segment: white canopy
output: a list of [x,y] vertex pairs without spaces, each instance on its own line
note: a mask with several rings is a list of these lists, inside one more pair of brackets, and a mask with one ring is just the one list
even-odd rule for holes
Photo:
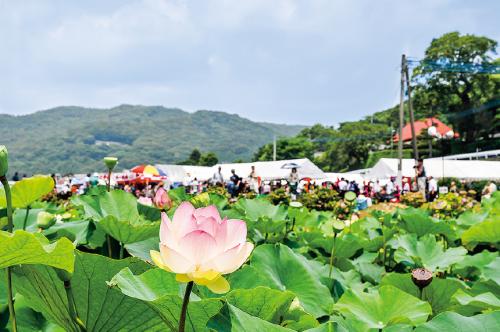
[[361,174],[351,173],[334,173],[328,172],[326,173],[325,174],[325,178],[319,180],[319,182],[325,182],[327,181],[332,182],[336,182],[338,178],[339,179],[343,178],[347,180],[348,181],[354,181],[358,183],[363,183],[364,178]]
[[[251,165],[255,166],[256,173],[263,180],[278,180],[288,178],[291,171],[289,167],[296,165],[298,174],[300,178],[305,178],[320,179],[325,177],[324,172],[308,159],[300,159],[273,161],[269,161],[246,163],[237,163],[219,164],[212,167],[183,165],[167,165],[163,164],[155,165],[157,168],[163,171],[171,182],[182,182],[188,176],[187,173],[193,178],[203,181],[210,179],[220,166],[224,180],[226,181],[230,178],[232,169],[234,169],[237,175],[243,178],[247,178],[251,171]],[[282,168],[286,164],[288,168]]]
[[[496,180],[500,179],[500,161],[470,160],[444,160],[444,166],[442,159],[428,159],[424,160],[424,165],[427,176],[432,176],[436,178],[447,177],[453,177],[466,180]],[[388,158],[381,158],[366,175],[365,178],[372,179],[386,179],[392,176],[397,176],[398,168],[398,159]],[[413,159],[403,159],[402,172],[402,176],[415,177],[415,172],[414,168],[415,163]]]
[[[243,178],[249,177],[251,170],[251,165],[255,166],[256,174],[263,180],[279,180],[288,178],[291,171],[290,167],[297,166],[297,171],[300,179],[305,178],[320,179],[325,177],[324,172],[308,159],[304,158],[305,159],[282,160],[278,161],[267,161],[247,163],[239,163],[219,164],[214,166],[213,169],[212,174],[217,171],[218,167],[220,166],[224,180],[228,180],[231,175],[231,170],[234,169],[237,175]],[[286,164],[285,168],[282,167]]]
[[172,165],[160,164],[154,166],[166,174],[169,181],[173,183],[178,182],[183,182],[188,176],[193,179],[196,178],[197,180],[204,181],[210,179],[213,173],[212,167],[202,166],[180,165]]

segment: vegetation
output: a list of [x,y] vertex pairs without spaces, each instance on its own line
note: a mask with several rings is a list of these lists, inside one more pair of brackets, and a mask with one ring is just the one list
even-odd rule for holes
[[120,158],[120,168],[129,168],[142,163],[177,163],[187,159],[189,152],[195,147],[205,154],[202,162],[208,165],[214,163],[214,155],[208,152],[214,152],[220,161],[231,161],[237,159],[249,160],[257,147],[271,140],[274,135],[285,136],[294,135],[305,127],[260,123],[256,123],[238,116],[221,112],[201,111],[190,113],[181,110],[154,106],[154,107],[123,105],[110,109],[94,109],[78,107],[61,107],[21,116],[0,115],[1,144],[8,145],[12,157],[11,170],[21,173],[46,173],[89,172],[102,170],[101,159],[111,154]]
[[[12,270],[13,312],[7,308],[7,285],[0,282],[0,329],[11,329],[15,311],[18,331],[177,331],[185,312],[186,331],[238,331],[247,330],[272,331],[323,331],[334,330],[359,332],[384,330],[403,331],[445,331],[459,328],[472,331],[479,325],[496,331],[500,323],[500,281],[499,277],[500,219],[500,197],[498,193],[478,207],[454,217],[432,217],[427,210],[420,208],[400,208],[385,212],[376,210],[357,221],[343,221],[338,218],[352,208],[337,203],[332,211],[320,211],[285,204],[274,205],[266,199],[241,198],[233,204],[216,192],[188,195],[180,188],[169,193],[174,205],[166,212],[171,218],[184,201],[188,201],[197,208],[215,206],[192,216],[203,222],[214,222],[204,214],[210,213],[244,221],[248,236],[237,240],[253,250],[248,261],[236,271],[226,275],[228,283],[222,285],[203,279],[186,280],[187,276],[171,273],[158,260],[160,222],[160,209],[143,206],[129,193],[97,187],[86,194],[61,203],[39,200],[53,185],[48,182],[49,176],[23,179],[12,187],[14,215],[12,233],[0,229],[0,269]],[[182,298],[185,292],[193,294],[190,301]],[[186,254],[209,255],[205,250]],[[0,217],[5,207],[5,201],[0,201]]]
[[[449,142],[431,142],[434,156],[452,153],[474,152],[478,149],[495,149],[500,147],[500,116],[497,111],[500,104],[500,80],[494,75],[475,73],[460,73],[448,71],[440,71],[428,64],[445,59],[459,64],[470,63],[492,64],[492,58],[497,46],[497,42],[486,37],[470,35],[461,35],[457,32],[451,32],[433,40],[427,49],[423,60],[413,71],[412,86],[413,105],[416,120],[434,116],[452,126],[460,135],[459,139]],[[277,156],[281,159],[286,159],[316,156],[315,162],[328,171],[343,171],[373,166],[382,157],[396,157],[395,147],[391,145],[391,138],[399,126],[399,105],[374,114],[358,121],[342,123],[338,128],[328,127],[319,124],[303,130],[295,137],[278,139]],[[269,160],[272,156],[272,144],[269,143],[260,148],[254,156],[254,160]],[[429,139],[425,132],[419,141],[419,150],[422,156],[429,156]],[[405,103],[405,123],[409,122],[407,103]],[[412,151],[408,148],[403,156],[410,157]]]

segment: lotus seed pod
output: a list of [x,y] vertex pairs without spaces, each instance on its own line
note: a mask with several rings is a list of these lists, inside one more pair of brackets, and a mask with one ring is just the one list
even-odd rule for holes
[[0,145],[0,177],[5,177],[8,171],[8,151],[6,147],[2,145]]
[[118,161],[118,158],[114,157],[105,157],[104,160],[104,162],[109,171],[113,170],[116,165]]
[[427,286],[431,283],[433,278],[432,273],[432,272],[424,268],[419,268],[412,270],[412,280],[415,285],[421,289],[425,288]]

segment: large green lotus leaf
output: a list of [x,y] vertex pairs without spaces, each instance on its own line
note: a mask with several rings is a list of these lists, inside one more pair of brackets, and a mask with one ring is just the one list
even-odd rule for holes
[[148,262],[152,262],[150,255],[151,250],[159,251],[159,243],[160,241],[157,233],[155,236],[138,242],[131,243],[124,245],[128,253],[133,256],[141,259]]
[[476,224],[483,222],[488,216],[488,213],[478,213],[471,211],[466,211],[459,216],[456,221],[457,224],[463,227],[469,227]]
[[[116,289],[111,288],[105,283],[126,266],[136,273],[144,272],[150,267],[145,263],[133,258],[114,260],[103,256],[76,251],[75,270],[71,280],[75,301],[77,313],[86,327],[87,331],[163,331],[165,326],[160,317],[155,311],[141,301],[126,296]],[[58,278],[54,269],[43,266],[24,266],[14,268],[14,282],[17,292],[21,293],[29,302],[33,309],[42,313],[48,319],[56,323],[67,331],[79,332],[79,328],[71,320],[67,304],[67,299],[63,284]]]
[[287,212],[286,208],[282,205],[276,206],[272,204],[268,201],[264,199],[240,199],[237,203],[233,205],[233,209],[234,209],[241,213],[242,217],[246,220],[251,220],[256,221],[262,218],[266,219],[267,218],[276,221],[284,221],[287,217]]
[[427,303],[393,286],[381,286],[377,293],[358,293],[348,289],[334,306],[334,309],[340,312],[348,319],[360,320],[366,323],[369,328],[382,328],[396,324],[405,324],[418,325],[425,322],[432,311],[431,306]]
[[332,247],[334,247],[333,254],[336,259],[352,257],[358,250],[362,248],[358,236],[345,232],[340,233],[338,236],[326,236],[320,231],[314,231],[310,232],[304,232],[299,235],[306,242],[304,243],[312,248],[320,248],[329,256],[332,251]]
[[329,314],[333,303],[329,289],[321,283],[316,272],[309,264],[306,258],[299,254],[294,253],[289,247],[280,244],[276,245],[265,244],[257,247],[253,252],[250,262],[250,266],[246,266],[242,269],[231,275],[230,282],[233,289],[242,288],[248,289],[260,286],[264,286],[280,290],[288,290],[295,294],[298,298],[301,306],[309,313],[317,317]]
[[318,321],[311,315],[307,313],[299,307],[295,307],[292,301],[292,306],[288,312],[286,312],[280,325],[297,331],[302,331],[316,327],[319,325]]
[[151,221],[157,221],[161,220],[161,210],[153,206],[149,206],[141,204],[138,201],[137,205],[138,213],[145,219]]
[[405,234],[397,237],[393,243],[394,247],[397,248],[394,257],[397,262],[407,262],[415,265],[422,266],[434,272],[437,271],[442,271],[446,269],[450,266],[458,262],[462,261],[467,252],[465,248],[461,247],[451,248],[444,250],[442,244],[437,242],[435,236],[431,234],[426,235],[418,239],[416,234]]
[[103,192],[98,195],[85,195],[74,197],[72,200],[73,204],[83,207],[87,217],[91,218],[97,221],[108,216],[113,216],[120,220],[127,220],[133,222],[137,221],[139,219],[139,215],[136,198],[131,194],[121,190],[114,190],[110,192]]
[[[452,296],[459,290],[464,290],[468,287],[459,280],[453,279],[444,279],[434,278],[430,285],[423,289],[422,296],[422,300],[428,301],[432,308],[433,316],[448,309],[452,304]],[[416,297],[420,297],[420,292],[417,286],[411,281],[411,274],[390,273],[383,278],[380,283],[380,286],[384,286],[388,285],[393,286],[407,293]]]
[[496,245],[500,244],[500,218],[491,219],[472,226],[462,234],[461,238],[464,245],[469,247],[473,247],[479,243],[490,243]]
[[443,312],[425,324],[418,326],[415,330],[415,332],[432,332],[455,331],[466,331],[497,332],[500,325],[500,311],[487,314],[482,314],[470,317],[466,317],[454,312]]
[[268,288],[269,287],[258,287],[251,289],[237,289],[230,292],[226,298],[227,302],[235,306],[251,315],[276,324],[279,324],[288,310],[295,296],[294,294],[288,291],[280,291]]
[[127,244],[141,241],[153,237],[159,233],[160,222],[138,221],[132,221],[125,219],[118,219],[115,217],[110,215],[102,219],[97,223],[98,227],[111,236],[122,243]]
[[490,263],[484,267],[482,276],[483,278],[488,280],[489,279],[494,281],[498,284],[500,285],[500,258],[498,257]]
[[257,331],[276,332],[293,331],[293,330],[271,323],[251,315],[240,309],[230,304],[226,304],[221,309],[219,313],[218,313],[209,320],[207,327],[219,332],[253,332]]
[[455,239],[456,235],[450,224],[445,223],[447,222],[437,220],[429,216],[426,210],[414,208],[410,207],[410,208],[397,210],[402,220],[400,224],[401,228],[405,229],[409,233],[415,234],[419,237],[423,236],[427,234],[442,234],[451,239]]
[[385,273],[385,268],[379,265],[374,262],[378,257],[378,253],[365,252],[360,256],[351,261],[351,263],[356,270],[360,273],[364,280],[369,282],[373,284],[378,284]]
[[38,264],[47,265],[72,272],[74,268],[74,246],[68,239],[63,238],[51,244],[42,234],[33,234],[22,230],[18,230],[12,233],[0,231],[0,269],[11,266],[23,264]]
[[35,311],[30,307],[30,303],[20,294],[16,294],[15,301],[15,307],[17,326],[18,330],[24,332],[64,332],[65,330],[61,327],[55,324],[48,321],[44,318],[42,314]]
[[[15,183],[11,188],[12,198],[12,206],[15,208],[25,208],[32,204],[32,203],[46,195],[52,191],[54,187],[54,180],[49,176],[38,175],[29,178],[25,178]],[[6,205],[4,189],[0,189],[0,207],[5,207]]]
[[[140,275],[134,275],[130,269],[126,268],[116,274],[108,284],[112,286],[117,286],[123,294],[142,301],[160,314],[163,320],[168,327],[173,332],[177,330],[179,317],[181,312],[183,297],[183,293],[180,288],[180,284],[175,279],[175,275],[164,271],[160,269],[152,269]],[[187,331],[205,331],[208,320],[220,310],[222,303],[219,299],[199,299],[193,293],[188,306],[186,325]]]
[[476,281],[471,288],[469,292],[469,293],[477,295],[480,294],[490,292],[499,298],[500,298],[500,285],[494,281],[490,280],[485,280],[487,281]]
[[489,292],[476,295],[471,295],[462,290],[458,290],[452,297],[452,301],[460,305],[454,310],[462,314],[468,316],[474,315],[476,313],[481,312],[487,310],[494,311],[500,309],[500,299],[493,294]]
[[91,227],[90,221],[86,220],[79,220],[75,221],[70,221],[63,223],[57,223],[46,230],[43,231],[43,234],[49,238],[56,237],[58,238],[65,237],[71,240],[77,245],[84,245],[89,243],[89,238],[92,232]]
[[485,250],[477,254],[465,256],[463,260],[455,265],[454,272],[470,279],[476,277],[478,277],[486,279],[484,275],[485,268],[496,259],[500,259],[498,252],[492,252]]

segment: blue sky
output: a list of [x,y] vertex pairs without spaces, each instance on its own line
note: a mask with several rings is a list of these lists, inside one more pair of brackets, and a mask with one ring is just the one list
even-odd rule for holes
[[63,105],[75,105],[93,107],[109,107],[125,103],[177,107],[190,111],[201,109],[218,110],[237,114],[253,120],[295,124],[335,124],[342,121],[355,120],[393,105],[398,101],[399,65],[401,53],[421,58],[431,39],[449,31],[480,34],[500,41],[500,0],[342,0],[208,0],[200,1],[156,0],[88,0],[84,1],[0,0],[0,113],[21,114]]

